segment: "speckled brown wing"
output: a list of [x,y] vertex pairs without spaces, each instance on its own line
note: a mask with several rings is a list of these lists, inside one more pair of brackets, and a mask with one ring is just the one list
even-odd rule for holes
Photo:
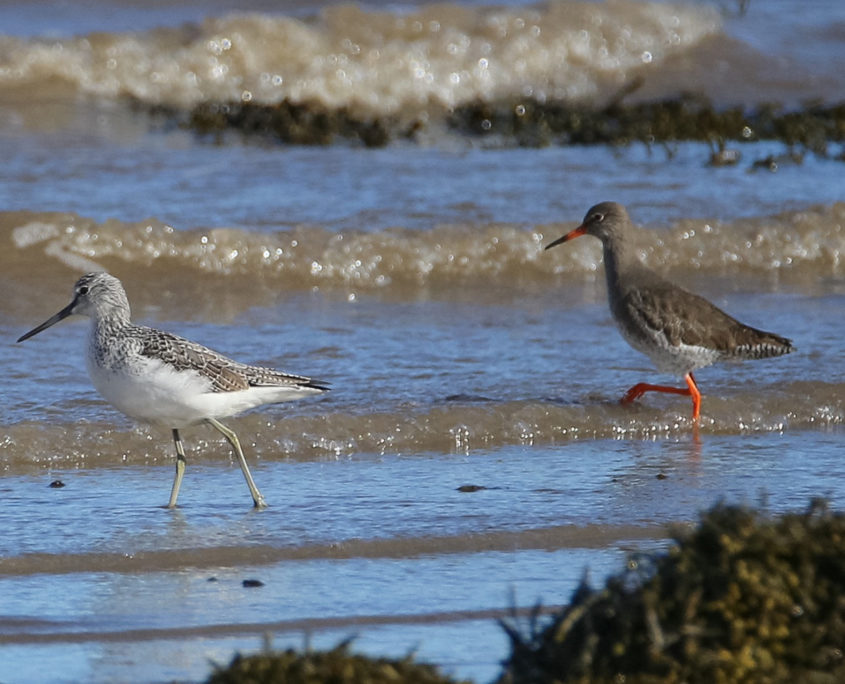
[[140,353],[144,356],[157,359],[171,366],[178,371],[192,369],[210,380],[213,392],[228,392],[248,389],[250,385],[248,378],[237,363],[220,354],[201,345],[172,334],[157,330],[138,327],[137,338],[141,344]]
[[756,359],[777,356],[793,351],[792,341],[775,334],[755,329],[740,322],[705,299],[667,282],[657,282],[630,292],[625,298],[625,305],[636,311],[636,315],[654,332],[662,332],[672,346],[684,345],[700,347],[716,351],[725,358],[744,359]]
[[289,374],[269,368],[244,364],[228,358],[204,346],[173,334],[149,328],[138,327],[136,337],[141,343],[140,353],[145,356],[158,359],[180,370],[193,369],[210,380],[212,392],[232,392],[260,386],[277,387],[303,387],[325,391],[329,389],[325,383],[315,381],[307,377]]

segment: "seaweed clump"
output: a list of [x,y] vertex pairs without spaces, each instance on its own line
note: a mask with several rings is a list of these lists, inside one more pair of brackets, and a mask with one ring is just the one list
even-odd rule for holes
[[383,147],[396,137],[408,138],[413,136],[416,127],[412,124],[403,125],[391,118],[367,117],[358,115],[345,108],[331,108],[315,103],[296,103],[285,100],[276,104],[266,105],[247,103],[202,103],[192,109],[184,126],[202,135],[213,135],[222,133],[227,130],[235,130],[246,136],[257,136],[287,144],[314,145],[331,145],[339,139],[358,142],[367,147]]
[[706,98],[687,93],[661,101],[624,104],[623,99],[641,84],[635,81],[604,107],[574,104],[559,100],[539,101],[533,99],[476,101],[443,111],[435,110],[419,115],[368,115],[346,107],[331,107],[318,102],[295,102],[286,100],[273,104],[234,101],[201,103],[186,111],[161,105],[149,106],[132,99],[129,106],[147,112],[167,125],[180,126],[221,142],[225,133],[235,131],[246,137],[255,137],[284,144],[329,145],[341,142],[379,148],[398,140],[415,142],[426,128],[441,126],[452,133],[474,139],[488,139],[502,145],[529,147],[606,144],[624,146],[636,143],[665,146],[683,141],[697,141],[722,146],[727,142],[782,141],[791,151],[804,151],[824,157],[838,156],[829,146],[845,144],[845,103],[830,105],[811,103],[790,111],[774,104],[763,104],[752,110],[741,107],[717,108]]
[[229,666],[217,666],[207,681],[208,684],[395,684],[459,684],[458,681],[441,674],[435,666],[414,662],[410,656],[400,659],[376,658],[349,653],[348,640],[327,651],[311,651],[299,652],[292,649],[281,651],[272,651],[246,656],[236,654]]
[[771,519],[745,508],[718,505],[706,513],[695,531],[675,530],[672,550],[645,563],[631,560],[627,570],[610,578],[602,590],[592,590],[583,580],[568,606],[541,630],[535,617],[526,631],[510,623],[504,625],[511,639],[511,652],[499,684],[626,682],[631,683],[714,682],[801,682],[828,683],[845,681],[845,515],[831,513],[823,502],[813,501],[807,511]]
[[784,110],[775,104],[764,104],[753,110],[737,107],[717,109],[708,99],[691,94],[684,94],[674,99],[625,105],[620,102],[627,92],[623,93],[604,108],[597,109],[555,101],[541,103],[530,99],[518,101],[493,103],[475,102],[456,108],[448,118],[451,130],[472,136],[498,135],[504,139],[512,139],[521,146],[613,144],[624,145],[639,142],[649,145],[689,141],[716,143],[727,141],[750,142],[762,140],[773,140],[823,156],[828,156],[828,144],[845,142],[845,103],[828,106],[809,104],[799,110]]

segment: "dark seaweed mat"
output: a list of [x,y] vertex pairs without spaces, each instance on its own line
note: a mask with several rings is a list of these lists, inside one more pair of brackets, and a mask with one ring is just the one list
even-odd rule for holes
[[[532,147],[595,144],[626,145],[638,142],[655,145],[686,141],[701,141],[720,146],[729,142],[780,141],[789,147],[823,156],[842,156],[841,143],[845,142],[845,103],[834,105],[808,104],[801,108],[787,110],[775,104],[764,104],[752,109],[738,107],[717,109],[707,99],[693,95],[683,95],[675,99],[630,105],[621,104],[622,96],[603,108],[571,105],[561,101],[540,102],[528,99],[494,103],[476,102],[424,119],[405,120],[395,117],[363,116],[347,108],[332,109],[316,103],[294,103],[287,100],[271,105],[238,102],[201,104],[186,112],[159,106],[150,108],[134,102],[134,107],[146,110],[169,125],[177,125],[195,131],[198,135],[220,140],[223,133],[233,131],[285,144],[326,145],[344,141],[369,147],[384,146],[395,140],[415,140],[423,129],[439,124],[455,134],[505,145]],[[838,148],[831,151],[831,142]]]
[[801,682],[832,683],[845,681],[845,515],[830,512],[822,501],[813,501],[806,512],[772,518],[745,508],[718,505],[707,512],[694,532],[675,530],[673,548],[665,555],[632,559],[627,570],[610,578],[602,590],[593,590],[583,580],[568,606],[541,629],[536,618],[523,630],[511,622],[504,625],[511,639],[511,652],[499,684],[534,684],[556,682],[694,683],[733,682]]
[[688,94],[675,99],[632,105],[613,104],[599,110],[571,106],[558,102],[543,104],[529,101],[495,105],[476,104],[458,109],[449,117],[452,129],[472,135],[489,135],[496,133],[513,138],[515,144],[529,146],[580,144],[601,144],[624,145],[636,142],[651,144],[691,141],[721,143],[729,141],[750,142],[765,140],[780,141],[792,147],[797,146],[817,154],[827,155],[829,142],[839,143],[845,140],[845,103],[832,106],[808,105],[798,110],[785,110],[774,104],[765,104],[753,109],[735,108],[717,109],[706,99]]
[[349,653],[348,642],[344,642],[330,650],[297,652],[291,649],[283,651],[271,651],[248,656],[237,654],[228,666],[218,667],[206,682],[209,684],[459,684],[457,680],[442,675],[435,666],[417,663],[410,657],[400,659],[374,658]]

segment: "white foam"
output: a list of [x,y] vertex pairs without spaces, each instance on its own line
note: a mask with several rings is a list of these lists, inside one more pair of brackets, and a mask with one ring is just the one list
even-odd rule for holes
[[12,232],[12,238],[15,246],[22,249],[55,237],[59,236],[59,229],[55,224],[42,222],[38,221],[34,221],[18,227],[14,228]]
[[432,105],[449,108],[468,102],[498,98],[581,99],[612,93],[636,72],[658,69],[665,61],[720,30],[719,16],[711,8],[620,0],[606,3],[554,2],[542,8],[470,8],[446,4],[423,7],[410,14],[366,11],[352,6],[331,7],[313,21],[259,14],[244,14],[208,19],[198,26],[138,33],[104,33],[58,40],[0,38],[0,83],[48,90],[61,80],[83,93],[111,97],[130,95],[150,104],[191,106],[203,101],[317,102],[330,107],[349,107],[380,114],[422,111]]

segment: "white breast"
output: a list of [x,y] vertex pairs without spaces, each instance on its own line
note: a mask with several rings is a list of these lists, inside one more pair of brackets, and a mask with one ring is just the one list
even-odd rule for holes
[[94,386],[107,401],[124,414],[138,421],[168,428],[181,428],[201,422],[208,418],[225,418],[261,405],[289,401],[320,393],[319,389],[299,385],[250,387],[244,390],[228,392],[213,392],[211,381],[197,371],[187,369],[177,370],[160,360],[129,353],[118,362],[111,358],[97,362],[96,354],[88,354],[88,370]]
[[633,334],[617,320],[617,325],[622,335],[632,347],[649,357],[657,369],[661,372],[681,376],[697,369],[710,365],[720,359],[720,355],[718,351],[698,346],[681,344],[676,346],[671,344],[663,333],[659,333],[649,330],[647,339]]
[[197,372],[188,370],[176,371],[170,366],[158,360],[144,357],[133,357],[132,363],[116,367],[106,367],[92,363],[89,356],[89,373],[94,386],[107,401],[124,414],[138,421],[170,428],[178,428],[198,423],[208,416],[202,397],[211,393],[211,383]]

